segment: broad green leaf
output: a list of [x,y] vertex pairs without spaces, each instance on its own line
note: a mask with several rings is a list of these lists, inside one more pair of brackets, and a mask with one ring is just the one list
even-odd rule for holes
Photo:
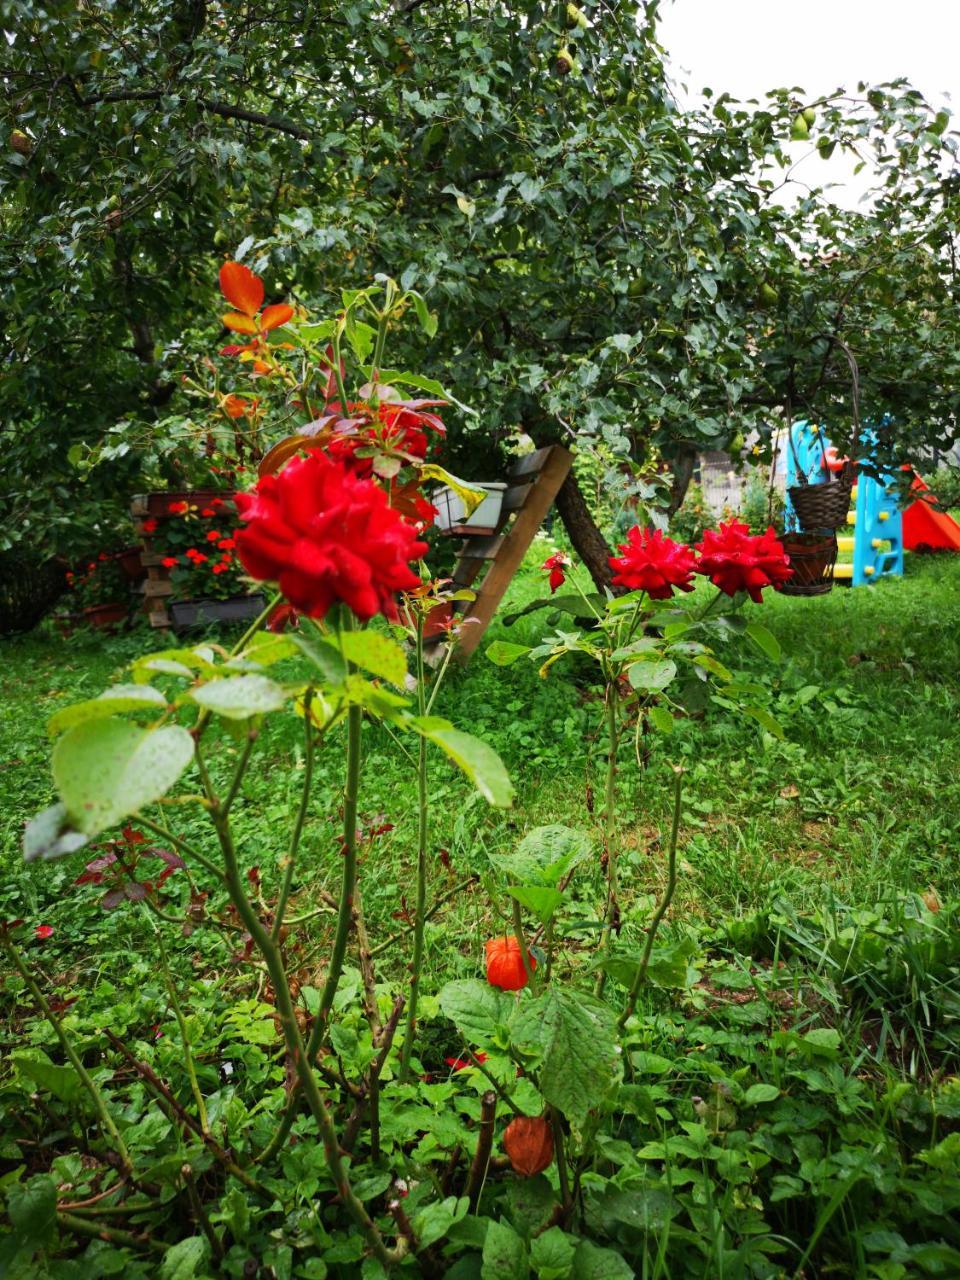
[[50,1243],[56,1237],[57,1223],[56,1209],[57,1201],[57,1187],[53,1178],[44,1173],[31,1178],[25,1183],[11,1185],[7,1193],[7,1210],[11,1224],[26,1243],[36,1248]]
[[483,1250],[481,1276],[483,1280],[526,1280],[530,1273],[527,1244],[505,1221],[492,1221],[488,1228]]
[[560,987],[551,987],[534,1001],[521,1005],[512,1032],[513,1042],[527,1051],[537,1051],[540,1057],[540,1086],[544,1097],[578,1126],[583,1124],[589,1110],[619,1077],[620,1065],[613,1011],[605,1004],[586,994]]
[[11,1060],[18,1073],[41,1088],[46,1090],[64,1102],[73,1102],[85,1091],[82,1082],[72,1066],[54,1064],[45,1054],[34,1057],[32,1052],[15,1053]]
[[87,722],[72,729],[59,739],[54,749],[52,765],[53,775],[68,818],[76,829],[87,836],[95,835],[159,799],[170,789],[193,758],[194,742],[189,732],[180,726],[167,726],[154,730],[142,729],[118,718]]
[[656,704],[646,709],[650,721],[657,730],[664,733],[673,733],[675,726],[674,718],[668,709],[661,705]]
[[410,719],[405,710],[409,705],[409,700],[387,688],[374,684],[358,674],[352,674],[347,677],[342,688],[348,701],[362,707],[376,717],[404,725],[409,724]]
[[549,922],[562,900],[562,894],[558,889],[542,886],[521,885],[508,887],[508,893],[513,897],[524,907],[530,911],[544,924]]
[[54,736],[76,725],[92,719],[104,718],[117,713],[151,709],[155,712],[166,708],[167,700],[163,694],[149,685],[130,684],[115,686],[106,690],[95,698],[63,708],[52,716],[48,722],[48,732]]
[[781,647],[775,636],[765,627],[761,623],[751,622],[746,626],[746,634],[763,653],[774,662],[779,662],[781,658]]
[[730,670],[710,653],[699,654],[693,658],[693,663],[697,666],[725,681],[730,681],[734,678]]
[[164,650],[138,658],[132,665],[133,672],[148,671],[190,677],[195,673],[211,675],[216,671],[213,652],[204,645],[194,648],[180,648]]
[[750,1106],[775,1101],[780,1095],[780,1091],[775,1085],[764,1083],[757,1083],[750,1086],[746,1091],[744,1098],[744,1104]]
[[254,715],[267,713],[282,709],[287,699],[287,693],[282,686],[265,676],[251,674],[211,681],[191,691],[189,695],[197,704],[207,710],[230,720],[244,720]]
[[26,825],[23,847],[25,862],[31,862],[38,858],[50,860],[75,852],[88,843],[88,836],[74,830],[71,826],[65,804],[58,803],[40,812]]
[[522,839],[514,851],[496,851],[489,854],[491,862],[501,871],[526,884],[537,884],[553,886],[575,865],[589,856],[592,849],[591,839],[585,832],[559,824],[532,828]]
[[414,729],[443,750],[466,774],[483,797],[493,806],[506,808],[512,805],[514,793],[512,783],[498,754],[485,742],[452,726],[448,721],[435,717],[411,717],[409,722]]
[[582,1239],[577,1247],[573,1263],[572,1280],[634,1280],[635,1273],[621,1255],[613,1250],[597,1246],[588,1240]]
[[205,1277],[209,1274],[206,1267],[207,1243],[204,1237],[194,1235],[181,1240],[169,1248],[163,1256],[157,1274],[159,1280],[193,1280],[197,1277]]
[[619,661],[642,654],[658,650],[661,642],[653,636],[641,636],[629,644],[616,649],[610,657],[615,661]]
[[[690,936],[653,946],[645,977],[652,985],[669,989],[689,987],[699,979],[699,972],[690,962],[698,952],[697,941]],[[639,952],[616,952],[600,960],[598,967],[605,971],[618,983],[628,989],[634,985],[641,957]]]
[[347,665],[339,650],[325,643],[315,644],[304,636],[299,634],[295,634],[288,638],[311,662],[319,671],[325,682],[334,687],[344,684],[348,673]]
[[476,979],[449,981],[439,992],[439,1004],[444,1015],[452,1020],[471,1046],[493,1047],[498,1029],[507,1023],[514,1009],[512,1000],[490,984]]
[[465,1197],[448,1196],[444,1200],[431,1202],[414,1217],[413,1224],[416,1236],[421,1248],[425,1248],[446,1237],[451,1227],[465,1216],[469,1210],[469,1200]]
[[532,1239],[530,1260],[538,1280],[565,1280],[570,1276],[575,1252],[577,1246],[573,1238],[569,1236],[558,1226],[554,1226]]
[[677,665],[669,658],[657,661],[640,661],[635,663],[628,668],[628,678],[632,687],[639,691],[658,691],[664,689],[670,684],[677,674]]
[[598,613],[602,613],[607,604],[603,596],[596,594],[588,594],[584,597],[573,595],[544,597],[533,600],[521,609],[504,615],[503,621],[505,626],[511,626],[522,617],[540,610],[550,608],[577,618],[587,618],[596,619]]
[[465,512],[468,517],[477,508],[487,495],[487,490],[474,487],[454,476],[443,468],[436,464],[429,463],[420,467],[419,472],[421,479],[432,479],[437,480],[454,491],[464,504]]
[[252,660],[261,666],[267,666],[295,655],[298,647],[289,636],[261,630],[254,635],[239,657]]
[[490,644],[486,651],[487,658],[496,665],[504,667],[512,664],[532,651],[530,646],[515,643],[502,640],[496,640]]
[[421,327],[428,337],[434,337],[437,331],[438,321],[436,314],[430,312],[423,297],[418,293],[411,291],[409,295],[413,302],[415,311],[419,320]]
[[338,636],[325,637],[325,643],[344,656],[350,662],[373,675],[386,679],[399,688],[403,688],[407,673],[407,661],[403,649],[395,641],[379,632],[367,630],[341,631]]
[[740,709],[742,713],[755,720],[771,734],[779,740],[783,740],[784,734],[782,727],[772,714],[764,708],[752,706],[741,706]]

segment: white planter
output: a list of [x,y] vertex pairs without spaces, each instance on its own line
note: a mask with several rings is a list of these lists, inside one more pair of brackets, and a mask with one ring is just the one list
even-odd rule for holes
[[463,501],[454,490],[444,487],[433,491],[432,502],[437,509],[436,526],[442,530],[449,530],[455,526],[464,526],[468,528],[494,528],[499,521],[504,492],[508,486],[502,482],[484,483],[470,482],[471,487],[485,491],[486,496],[467,518]]

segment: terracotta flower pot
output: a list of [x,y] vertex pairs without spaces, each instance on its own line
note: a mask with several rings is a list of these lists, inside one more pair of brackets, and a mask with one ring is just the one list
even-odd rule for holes
[[117,602],[98,605],[85,608],[83,614],[84,621],[93,628],[108,631],[114,630],[128,618],[128,606],[123,603]]
[[141,559],[142,547],[137,546],[124,549],[116,554],[115,559],[122,571],[131,582],[136,582],[146,573]]

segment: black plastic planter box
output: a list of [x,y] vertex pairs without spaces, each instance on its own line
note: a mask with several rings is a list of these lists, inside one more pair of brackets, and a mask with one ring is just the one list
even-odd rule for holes
[[169,607],[172,625],[175,631],[180,631],[220,623],[251,622],[265,609],[266,601],[262,595],[257,595],[238,597],[223,600],[193,600],[172,602]]

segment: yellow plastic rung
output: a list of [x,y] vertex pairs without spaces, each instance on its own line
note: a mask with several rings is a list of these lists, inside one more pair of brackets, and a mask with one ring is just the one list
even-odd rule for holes
[[858,491],[858,486],[854,485],[851,490],[851,500],[856,503]]
[[855,540],[853,536],[838,536],[837,541],[839,551],[848,552],[853,552]]
[[880,511],[878,514],[878,519],[881,521],[885,521],[889,519],[891,513],[888,511]]
[[851,563],[835,564],[833,575],[834,578],[840,580],[852,578],[853,574],[853,566]]
[[865,576],[871,576],[874,574],[875,570],[873,566],[865,566],[863,571]]
[[851,526],[854,526],[856,523],[856,513],[852,511],[847,513],[846,519],[846,523]]

